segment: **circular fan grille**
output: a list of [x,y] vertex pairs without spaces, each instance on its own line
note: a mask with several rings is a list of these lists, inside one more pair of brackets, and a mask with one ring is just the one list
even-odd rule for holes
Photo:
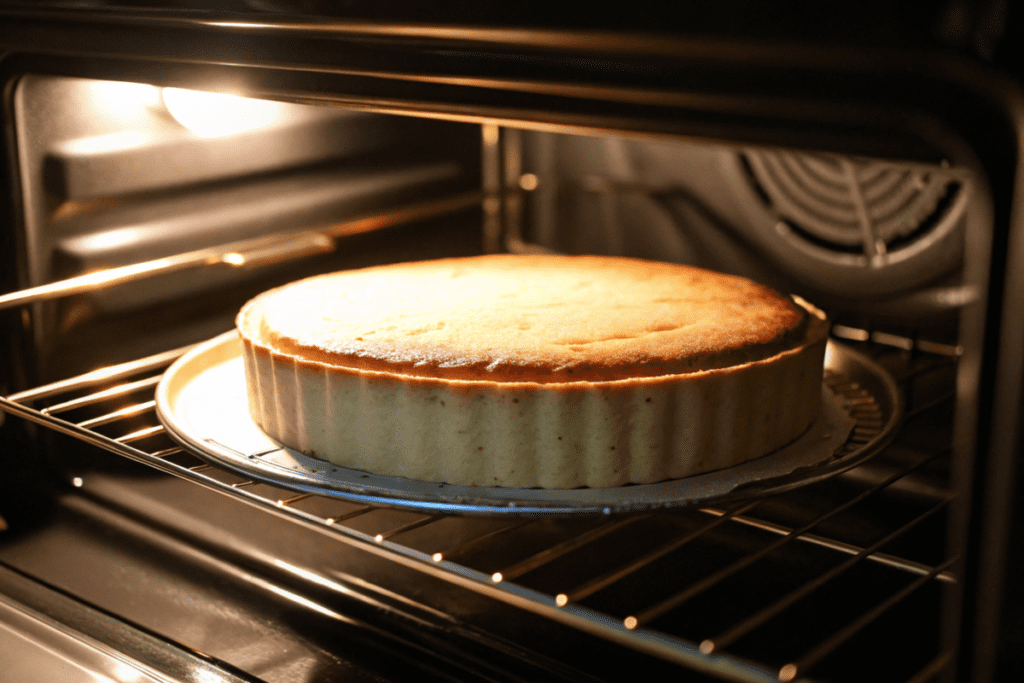
[[744,154],[743,160],[755,189],[783,225],[789,228],[787,239],[806,242],[821,259],[833,254],[837,262],[850,263],[852,255],[860,265],[881,266],[888,260],[887,255],[935,240],[932,232],[948,230],[955,217],[951,208],[961,185],[940,168],[932,170],[877,161],[864,161],[833,155],[767,151],[753,151]]

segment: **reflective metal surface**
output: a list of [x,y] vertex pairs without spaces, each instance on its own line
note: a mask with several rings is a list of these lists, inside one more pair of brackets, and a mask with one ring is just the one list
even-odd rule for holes
[[75,683],[164,683],[194,681],[208,683],[250,683],[253,679],[172,644],[135,628],[0,564],[0,650],[3,654],[0,680]]

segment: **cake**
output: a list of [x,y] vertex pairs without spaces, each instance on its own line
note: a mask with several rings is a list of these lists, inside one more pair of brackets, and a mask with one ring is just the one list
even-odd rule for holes
[[250,414],[266,433],[288,447],[344,467],[426,481],[473,486],[572,488],[658,482],[732,466],[764,455],[796,439],[814,421],[820,401],[827,321],[815,307],[746,279],[680,265],[614,257],[491,255],[379,266],[316,276],[267,291],[247,303],[236,318],[243,348]]

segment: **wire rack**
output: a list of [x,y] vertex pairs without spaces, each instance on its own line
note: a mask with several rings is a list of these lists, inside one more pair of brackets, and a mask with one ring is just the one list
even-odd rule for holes
[[[2,410],[289,519],[338,541],[585,632],[691,669],[737,681],[856,680],[860,666],[875,672],[874,678],[919,683],[934,679],[951,661],[937,634],[943,589],[956,581],[944,545],[945,516],[953,496],[948,491],[949,425],[958,348],[836,325],[833,334],[870,355],[896,377],[905,397],[904,424],[896,440],[872,461],[840,477],[776,496],[728,506],[603,517],[568,522],[537,519],[465,519],[475,533],[443,543],[423,530],[445,523],[446,516],[403,511],[383,516],[384,527],[367,523],[380,508],[270,487],[207,464],[171,441],[156,418],[152,396],[164,368],[189,349],[179,349],[0,398]],[[896,632],[906,653],[900,666],[877,676],[885,655],[864,656]],[[869,402],[856,417],[869,433],[874,408]]]

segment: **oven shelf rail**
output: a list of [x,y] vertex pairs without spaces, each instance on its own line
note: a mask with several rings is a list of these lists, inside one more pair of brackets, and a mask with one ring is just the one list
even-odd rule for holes
[[[886,552],[888,546],[948,509],[953,497],[945,492],[877,540],[860,545],[832,537],[822,528],[846,512],[948,456],[948,447],[919,452],[852,496],[798,524],[784,524],[758,513],[764,499],[718,508],[599,518],[588,531],[563,535],[560,540],[515,561],[497,566],[461,561],[478,547],[501,542],[536,519],[511,519],[451,549],[425,550],[402,542],[402,536],[442,521],[446,516],[406,512],[407,521],[371,533],[346,524],[379,510],[375,506],[340,502],[337,514],[326,515],[303,509],[316,494],[275,489],[207,464],[170,440],[157,420],[151,396],[163,370],[192,346],[110,367],[1,398],[0,410],[234,498],[372,554],[618,644],[692,669],[733,681],[773,681],[816,680],[819,664],[912,596],[933,586],[956,584],[952,556],[930,563]],[[896,589],[815,642],[800,643],[793,656],[776,662],[759,661],[732,647],[824,588],[866,564],[907,577]],[[762,560],[799,546],[829,551],[839,558],[824,571],[753,609],[727,627],[699,638],[666,625],[665,617],[686,604],[700,599]],[[743,528],[763,536],[762,545],[652,603],[614,612],[594,605],[591,597],[635,577],[727,528]],[[686,512],[688,529],[646,551],[624,559],[620,565],[557,591],[536,586],[531,577],[575,554],[655,518],[669,519]],[[896,377],[903,385],[956,364],[958,349],[840,327],[837,335],[870,347],[877,353],[917,359]],[[904,681],[925,681],[948,665],[949,657],[941,648],[925,659]],[[907,420],[952,402],[952,395],[928,395],[919,401],[908,391]],[[100,413],[76,422],[63,418],[85,407]]]
[[0,310],[51,300],[138,281],[166,274],[208,267],[258,267],[334,251],[341,238],[453,213],[479,205],[485,200],[485,194],[474,191],[421,203],[338,223],[324,228],[273,234],[118,267],[109,268],[5,294],[0,294]]

